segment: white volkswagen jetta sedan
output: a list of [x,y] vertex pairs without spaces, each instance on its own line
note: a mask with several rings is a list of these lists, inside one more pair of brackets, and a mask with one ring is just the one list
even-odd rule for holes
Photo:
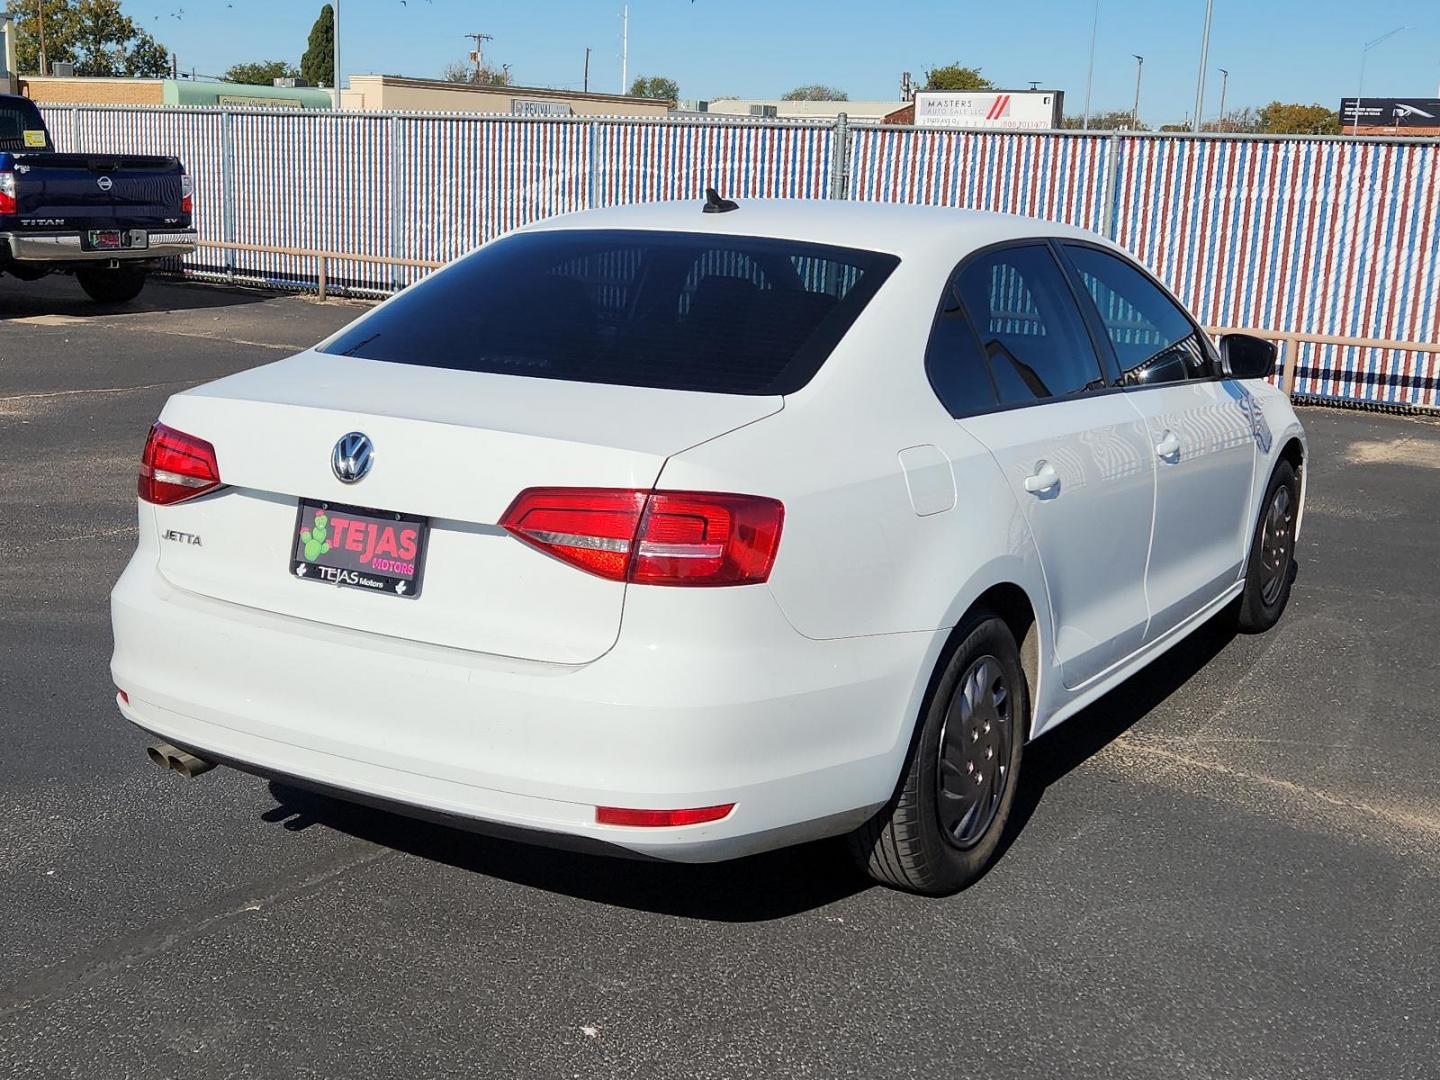
[[218,763],[477,828],[670,860],[711,861],[843,833],[878,880],[923,893],[950,893],[984,872],[1014,800],[1025,745],[1222,614],[1250,632],[1271,627],[1287,604],[1303,495],[1306,438],[1285,396],[1271,385],[1273,347],[1238,334],[1213,343],[1173,297],[1120,249],[1076,228],[1017,216],[844,202],[730,202],[710,200],[605,209],[549,220],[489,244],[383,304],[312,350],[172,396],[149,435],[139,473],[139,548],[113,592],[114,677],[123,716],[159,740],[150,756],[189,775]]

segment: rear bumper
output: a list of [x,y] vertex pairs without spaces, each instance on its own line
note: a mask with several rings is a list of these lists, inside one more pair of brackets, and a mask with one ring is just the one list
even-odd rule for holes
[[[618,848],[642,856],[689,862],[716,861],[850,830],[891,797],[908,745],[912,717],[941,634],[907,634],[819,642],[799,636],[786,622],[766,589],[705,590],[714,612],[709,643],[681,632],[651,639],[632,628],[665,623],[663,608],[682,590],[632,589],[620,642],[606,655],[587,665],[563,666],[467,653],[330,627],[195,596],[166,583],[142,549],[112,593],[114,681],[130,698],[119,707],[130,722],[166,740],[244,769],[494,831],[516,830],[557,845]],[[606,827],[595,822],[595,806],[670,809],[727,804],[736,806],[721,822],[669,828]]]
[[149,231],[149,246],[141,248],[94,251],[82,248],[80,233],[38,234],[6,232],[0,235],[12,258],[21,262],[78,263],[121,261],[137,261],[190,254],[197,248],[197,234],[192,230]]

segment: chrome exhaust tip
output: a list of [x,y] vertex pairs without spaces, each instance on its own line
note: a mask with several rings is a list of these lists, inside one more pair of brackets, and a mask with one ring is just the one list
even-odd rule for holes
[[160,767],[169,769],[188,778],[194,778],[216,767],[215,762],[197,756],[166,743],[159,743],[146,748],[146,752],[151,762]]

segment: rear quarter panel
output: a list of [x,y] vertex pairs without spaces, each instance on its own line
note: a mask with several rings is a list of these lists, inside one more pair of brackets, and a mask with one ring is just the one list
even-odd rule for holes
[[[950,416],[934,395],[924,371],[924,353],[936,304],[951,263],[901,266],[809,386],[787,398],[783,412],[671,457],[661,473],[660,487],[753,493],[781,499],[787,511],[779,552],[768,586],[793,627],[808,638],[827,639],[934,631],[954,627],[977,597],[996,583],[1015,583],[1027,592],[1041,622],[1041,640],[1049,640],[1049,622],[1040,567],[1022,512],[991,454]],[[935,471],[948,469],[955,496],[947,510],[913,500],[901,454],[915,449],[906,459],[926,462],[926,488],[943,491],[947,479]]]

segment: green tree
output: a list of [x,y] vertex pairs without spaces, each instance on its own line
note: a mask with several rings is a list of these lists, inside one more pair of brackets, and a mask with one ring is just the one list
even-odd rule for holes
[[153,76],[169,72],[169,51],[121,10],[120,0],[11,0],[9,11],[14,18],[17,64],[21,72],[40,72],[40,6],[43,2],[46,61],[72,61],[78,75],[104,77]]
[[[1101,113],[1092,113],[1089,125],[1090,130],[1106,131],[1123,130],[1133,130],[1144,131],[1149,129],[1142,121],[1138,125],[1132,124],[1132,114],[1130,110],[1114,110]],[[1084,125],[1083,116],[1066,115],[1061,122],[1061,128],[1066,129],[1081,129]]]
[[787,101],[848,101],[848,94],[843,90],[822,84],[807,84],[795,88],[784,94],[781,99]]
[[983,76],[980,68],[963,66],[957,62],[951,64],[926,70],[923,91],[982,91],[996,89],[995,84]]
[[478,69],[472,64],[462,61],[456,61],[446,65],[442,72],[442,77],[445,81],[486,86],[510,86],[510,74],[505,68],[492,68],[487,65]]
[[640,76],[634,80],[629,90],[631,96],[659,99],[677,100],[679,96],[679,86],[673,79],[661,76],[654,76],[650,77]]
[[322,8],[318,17],[312,27],[308,38],[307,47],[301,59],[300,74],[311,86],[335,87],[334,54],[335,28],[333,7],[327,3]]
[[1319,104],[1284,103],[1274,101],[1258,110],[1256,130],[1269,134],[1341,134],[1341,121],[1338,113]]
[[293,64],[283,60],[270,60],[235,64],[222,73],[221,78],[229,82],[251,85],[272,86],[276,78],[295,78],[299,76],[299,71]]

